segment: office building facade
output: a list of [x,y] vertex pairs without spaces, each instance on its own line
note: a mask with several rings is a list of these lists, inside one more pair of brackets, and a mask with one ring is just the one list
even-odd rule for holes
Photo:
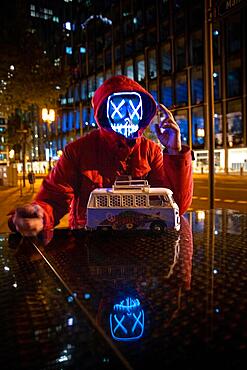
[[[205,68],[205,10],[206,6],[205,1],[161,0],[150,2],[142,0],[90,2],[89,1],[76,2],[76,14],[67,25],[70,36],[67,46],[67,60],[73,68],[74,79],[65,96],[61,97],[57,120],[52,126],[52,142],[55,150],[61,150],[69,142],[96,127],[91,102],[94,91],[108,78],[113,75],[123,74],[134,79],[150,91],[156,101],[165,104],[172,112],[180,127],[183,144],[189,145],[195,151],[194,171],[208,171],[208,126],[206,116],[206,78],[208,78]],[[247,170],[246,105],[246,39],[247,9],[245,1],[222,1],[218,3],[213,2],[212,14],[213,18],[212,40],[214,104],[215,166],[217,172]]]

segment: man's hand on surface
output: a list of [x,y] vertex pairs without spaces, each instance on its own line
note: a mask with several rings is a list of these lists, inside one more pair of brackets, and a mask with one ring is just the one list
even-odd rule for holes
[[181,142],[180,129],[174,118],[172,114],[163,104],[159,104],[158,106],[158,110],[157,114],[164,114],[165,116],[159,123],[155,125],[155,128],[157,136],[162,145],[165,146],[169,154],[178,154],[181,150],[182,149]]
[[15,226],[17,231],[21,233],[24,236],[36,236],[39,232],[43,230],[44,225],[43,222],[44,212],[43,208],[38,205],[25,205],[27,206],[20,207],[15,210],[15,213],[13,217],[13,222]]

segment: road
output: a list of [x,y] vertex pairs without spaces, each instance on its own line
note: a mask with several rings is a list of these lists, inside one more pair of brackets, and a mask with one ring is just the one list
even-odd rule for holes
[[[243,212],[247,212],[247,176],[231,175],[215,175],[215,208],[225,208],[238,210]],[[192,210],[199,209],[209,209],[208,202],[208,182],[207,175],[198,175],[194,174],[194,188],[193,201],[191,207]]]
[[[247,175],[243,176],[217,175],[215,178],[216,182],[215,195],[215,208],[225,208],[237,210],[243,212],[247,212]],[[6,187],[0,186],[0,232],[8,232],[7,219],[8,221],[8,212],[16,207],[30,202],[36,194],[43,180],[38,178],[35,183],[34,192],[30,188],[27,180],[27,187],[22,189],[22,196],[21,196],[20,188]],[[194,190],[193,201],[190,210],[204,210],[208,209],[208,194],[207,175],[198,175],[194,174]],[[68,223],[68,216],[66,215],[60,222],[59,227],[67,227]]]

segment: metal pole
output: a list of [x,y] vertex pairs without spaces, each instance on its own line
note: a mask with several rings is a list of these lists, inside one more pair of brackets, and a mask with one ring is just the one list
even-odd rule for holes
[[214,179],[214,172],[215,168],[214,161],[214,149],[215,145],[214,132],[214,96],[213,73],[213,42],[212,38],[213,28],[213,13],[212,0],[205,0],[205,88],[206,86],[205,93],[206,112],[207,126],[207,135],[208,157],[209,172],[208,177],[208,190],[209,208],[214,209],[215,188]]

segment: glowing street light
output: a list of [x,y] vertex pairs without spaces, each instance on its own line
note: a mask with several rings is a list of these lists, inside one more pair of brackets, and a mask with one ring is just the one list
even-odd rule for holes
[[55,111],[54,109],[50,109],[49,112],[47,108],[43,108],[42,111],[42,119],[43,121],[49,123],[50,125],[50,123],[55,121]]

